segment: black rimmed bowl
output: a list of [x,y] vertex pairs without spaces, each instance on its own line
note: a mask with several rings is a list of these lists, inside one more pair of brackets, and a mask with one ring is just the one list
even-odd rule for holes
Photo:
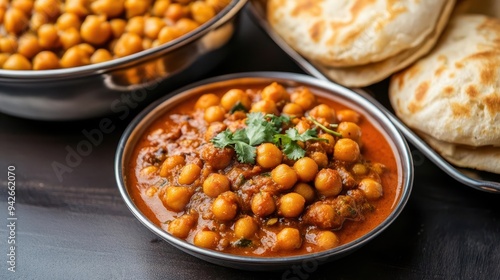
[[119,112],[125,99],[135,102],[144,101],[150,95],[161,88],[173,88],[207,72],[225,57],[226,51],[225,47],[234,34],[238,23],[237,16],[247,1],[243,0],[234,0],[212,19],[195,30],[168,43],[124,57],[101,63],[65,69],[20,71],[0,69],[0,112],[20,117],[41,120],[70,120],[90,118]]
[[[152,104],[139,114],[129,125],[122,136],[117,149],[115,160],[115,176],[121,194],[126,204],[136,218],[151,231],[172,245],[187,253],[209,262],[229,267],[248,270],[273,270],[289,268],[293,265],[299,265],[309,262],[318,264],[334,260],[344,256],[359,248],[374,238],[384,230],[396,219],[403,209],[410,195],[413,181],[413,164],[410,150],[405,140],[400,133],[378,106],[367,99],[351,90],[333,83],[300,74],[273,72],[255,72],[251,73],[240,73],[212,78],[185,87],[166,96]],[[387,218],[368,233],[353,241],[335,248],[316,253],[285,257],[252,257],[236,255],[201,248],[173,236],[162,229],[145,216],[131,198],[125,170],[129,165],[134,149],[138,142],[150,125],[163,115],[184,101],[200,94],[223,87],[270,83],[275,81],[286,86],[297,86],[301,85],[315,88],[321,91],[314,93],[319,96],[334,100],[360,112],[383,134],[391,146],[398,165],[398,178],[400,189],[393,204],[392,211]]]

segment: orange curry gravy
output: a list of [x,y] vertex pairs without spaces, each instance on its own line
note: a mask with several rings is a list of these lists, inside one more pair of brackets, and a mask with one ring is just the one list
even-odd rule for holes
[[[342,189],[338,195],[323,196],[316,188],[314,179],[306,183],[314,190],[314,200],[305,202],[303,209],[297,217],[283,217],[279,206],[283,195],[294,192],[293,188],[285,190],[276,184],[270,174],[273,168],[263,168],[258,165],[243,164],[238,162],[234,153],[228,166],[218,170],[211,166],[211,160],[220,161],[216,158],[204,159],[201,155],[206,147],[211,144],[205,140],[208,123],[204,119],[205,109],[195,109],[196,98],[190,98],[154,122],[140,139],[134,151],[126,173],[128,188],[134,202],[148,218],[167,232],[173,232],[170,226],[175,219],[188,215],[192,218],[186,230],[175,231],[174,235],[196,245],[233,254],[268,257],[295,255],[317,252],[347,243],[360,237],[384,221],[399,198],[400,182],[400,169],[391,146],[380,131],[360,111],[358,124],[362,134],[359,142],[361,157],[355,162],[348,162],[335,159],[333,153],[325,150],[328,158],[328,166],[319,167],[320,171],[326,168],[337,170],[342,174]],[[219,221],[211,211],[215,198],[204,193],[203,182],[212,173],[224,174],[230,181],[230,192],[236,195],[236,213],[233,219]],[[276,208],[271,214],[257,215],[252,210],[252,197],[261,192],[272,193]],[[179,184],[177,179],[184,166],[191,163],[198,165],[201,171],[194,182],[186,185]],[[250,217],[256,227],[254,231],[250,230],[250,236],[243,237],[235,235],[235,221],[243,217]],[[367,198],[359,183],[365,178],[381,183],[381,197]],[[166,189],[184,187],[189,193],[186,202],[173,203],[175,211],[169,205]],[[280,245],[278,235],[285,228],[297,229],[301,239],[297,245]],[[262,99],[261,92],[268,84],[252,84],[235,87],[244,91],[250,98],[253,104]],[[323,212],[310,213],[313,205],[320,205],[324,200],[335,209],[333,222],[324,222]],[[160,173],[167,157],[181,155],[184,160],[163,178]],[[331,100],[317,96],[314,106],[326,103],[340,119],[339,111],[353,109]],[[223,123],[239,122],[237,126],[227,125],[234,131],[235,127],[244,127],[244,114],[239,112],[233,117],[226,111]],[[306,156],[310,156],[312,148],[326,144],[316,141],[309,141],[303,146],[306,151]],[[210,92],[222,97],[230,88],[221,88]],[[194,240],[199,231],[209,231],[213,234]],[[302,87],[285,88],[288,94],[300,91]],[[282,162],[293,168],[294,161],[284,158]],[[311,128],[317,129],[319,135],[325,133],[311,122]],[[333,235],[327,233],[321,241],[320,232],[331,231]],[[282,103],[291,102],[288,95]],[[301,183],[299,177],[295,185]],[[284,104],[277,104],[279,109]],[[340,196],[344,202],[339,203]],[[313,92],[318,90],[309,88]]]

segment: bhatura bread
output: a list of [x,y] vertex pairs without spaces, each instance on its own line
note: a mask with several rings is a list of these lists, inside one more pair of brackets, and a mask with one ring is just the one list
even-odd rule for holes
[[457,12],[461,13],[476,14],[481,14],[490,16],[500,18],[500,0],[461,0],[457,7]]
[[427,135],[423,135],[419,135],[435,150],[449,162],[457,166],[476,169],[500,174],[500,147],[487,146],[477,147],[463,146],[441,141]]
[[404,51],[394,56],[379,62],[369,64],[360,66],[336,68],[323,66],[318,62],[312,62],[322,73],[332,80],[345,86],[352,87],[365,87],[383,80],[389,77],[394,73],[409,66],[418,59],[428,53],[434,46],[445,28],[453,9],[455,0],[449,2],[444,6],[439,20],[434,30],[426,39],[422,44],[410,49]]
[[308,59],[321,62],[324,66],[343,67],[362,65],[381,61],[405,51],[422,45],[435,28],[445,5],[448,0],[330,0],[268,0],[268,21],[275,31],[293,48]]
[[399,118],[405,122],[409,127],[427,134],[440,141],[476,147],[481,146],[493,146],[500,147],[500,20],[480,15],[459,15],[451,21],[447,29],[433,51],[410,67],[392,77],[389,89],[389,96],[392,106]]

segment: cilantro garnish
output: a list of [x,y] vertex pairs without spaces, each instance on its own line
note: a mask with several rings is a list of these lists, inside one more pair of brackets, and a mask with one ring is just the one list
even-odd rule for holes
[[232,114],[237,111],[249,112],[248,111],[247,109],[239,100],[231,109],[229,112],[231,114]]
[[308,130],[301,134],[294,128],[289,128],[284,134],[280,134],[282,129],[283,124],[290,124],[290,118],[283,116],[276,116],[272,114],[265,115],[261,113],[255,112],[247,114],[246,127],[233,132],[226,130],[216,135],[211,141],[217,148],[231,147],[235,150],[238,162],[254,164],[256,156],[256,146],[265,143],[273,143],[282,149],[283,153],[290,159],[295,160],[304,157],[305,152],[298,143],[299,141],[304,142],[311,140],[320,141],[327,141],[326,139],[318,138],[316,130]]

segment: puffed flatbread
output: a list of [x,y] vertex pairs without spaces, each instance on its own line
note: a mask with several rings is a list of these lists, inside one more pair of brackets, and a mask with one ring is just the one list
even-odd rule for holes
[[405,122],[409,127],[427,134],[440,141],[476,147],[483,146],[500,146],[500,20],[480,15],[459,15],[451,21],[442,37],[432,52],[404,71],[393,76],[390,84],[389,95],[392,106],[399,118]]
[[476,14],[481,14],[493,17],[500,18],[500,0],[460,0],[457,6],[457,12],[461,13]]
[[477,147],[473,147],[453,144],[441,141],[438,140],[430,136],[421,134],[420,136],[434,149],[449,162],[457,166],[476,169],[500,174],[500,147],[487,146]]
[[335,67],[345,67],[363,65],[381,61],[405,51],[422,45],[434,31],[444,8],[450,0],[401,0],[397,1],[379,0],[268,0],[268,21],[275,31],[292,47],[308,59],[319,62],[323,65]]

